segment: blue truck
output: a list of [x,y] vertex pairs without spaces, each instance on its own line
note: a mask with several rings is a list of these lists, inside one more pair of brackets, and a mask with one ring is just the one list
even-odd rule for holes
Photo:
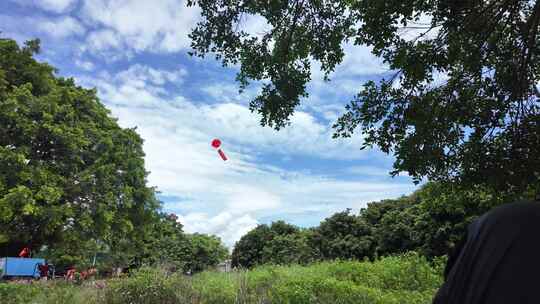
[[0,259],[0,279],[19,278],[39,278],[40,276],[39,266],[45,264],[45,259],[37,258],[25,258],[5,257]]

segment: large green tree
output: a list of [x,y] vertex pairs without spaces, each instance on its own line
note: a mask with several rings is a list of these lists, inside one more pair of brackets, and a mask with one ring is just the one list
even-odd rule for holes
[[416,250],[429,257],[441,256],[450,253],[458,242],[464,237],[467,227],[472,221],[492,208],[507,202],[507,199],[496,192],[480,187],[465,190],[446,184],[428,183],[408,198],[411,202],[410,208],[403,213],[401,223],[409,223],[409,237],[408,244],[412,243]]
[[375,241],[372,235],[371,227],[365,220],[365,219],[350,213],[350,208],[345,211],[336,213],[330,217],[321,222],[319,226],[315,228],[311,240],[312,247],[319,252],[322,259],[361,259],[372,256],[375,245]]
[[417,216],[416,209],[416,202],[414,201],[415,193],[409,196],[405,196],[395,199],[385,200],[378,202],[369,203],[366,209],[361,210],[359,216],[369,224],[371,236],[374,241],[373,251],[369,257],[382,256],[400,253],[417,249],[417,244],[412,237],[412,233],[414,226],[415,217]]
[[29,246],[35,251],[46,245],[73,257],[84,257],[88,248],[106,247],[113,252],[121,252],[124,259],[135,255],[137,246],[148,232],[148,225],[154,218],[159,205],[152,188],[147,187],[142,140],[135,130],[121,128],[96,96],[96,91],[77,86],[72,79],[58,77],[53,67],[35,60],[33,56],[39,51],[39,41],[29,41],[22,48],[11,39],[0,39],[0,255],[15,255],[22,246]]
[[[344,58],[343,44],[348,41],[368,46],[393,70],[381,82],[367,82],[336,124],[336,136],[347,137],[358,131],[365,137],[364,147],[378,146],[382,151],[395,155],[394,174],[404,170],[418,181],[425,177],[434,180],[455,181],[465,185],[486,185],[500,191],[520,194],[528,188],[539,189],[540,163],[540,29],[540,0],[421,1],[415,0],[271,0],[267,1],[211,0],[189,0],[189,5],[198,5],[202,11],[202,19],[191,33],[193,54],[197,56],[214,55],[226,65],[240,64],[238,79],[242,90],[252,81],[263,81],[263,90],[251,103],[251,109],[262,114],[262,124],[280,128],[286,125],[301,99],[308,96],[305,85],[310,81],[312,59],[319,62],[327,77]],[[269,24],[269,31],[253,36],[239,29],[247,16],[259,16]],[[441,76],[447,80],[441,82],[433,81]]]
[[251,230],[243,236],[236,243],[233,249],[232,256],[232,267],[242,267],[249,268],[262,263],[264,246],[272,239],[272,236],[268,225],[262,224]]
[[188,254],[185,260],[184,271],[188,273],[194,273],[202,271],[218,265],[218,263],[223,262],[229,255],[228,250],[217,236],[201,234],[196,233],[187,235],[188,245]]
[[[288,244],[300,248],[304,248],[302,241],[298,242],[292,240],[296,237],[289,237],[299,233],[299,228],[283,221],[275,221],[270,226],[265,224],[259,225],[240,238],[240,239],[235,245],[232,254],[232,266],[250,268],[257,265],[269,263],[284,263],[285,260],[297,260],[297,257],[284,257],[285,251],[284,245]],[[272,253],[279,253],[283,255],[279,256],[272,256]]]
[[319,259],[318,252],[311,247],[309,242],[312,235],[312,230],[299,230],[293,233],[274,236],[263,248],[262,263],[267,264],[287,265],[290,264],[303,264],[303,265],[311,263]]
[[148,230],[149,231],[144,237],[141,244],[137,246],[137,253],[133,261],[134,266],[154,266],[165,267],[172,271],[183,270],[188,263],[188,260],[191,254],[189,238],[184,232],[182,224],[178,222],[178,218],[175,214],[159,213],[154,220]]

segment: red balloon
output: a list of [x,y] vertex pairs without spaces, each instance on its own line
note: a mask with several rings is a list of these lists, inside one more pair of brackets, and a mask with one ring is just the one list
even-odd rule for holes
[[214,139],[211,144],[212,146],[213,147],[217,149],[218,148],[221,146],[221,141],[218,139]]

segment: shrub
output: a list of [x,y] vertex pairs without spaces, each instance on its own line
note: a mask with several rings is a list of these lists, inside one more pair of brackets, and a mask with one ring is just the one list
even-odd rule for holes
[[39,295],[42,291],[38,287],[33,285],[19,284],[14,284],[0,283],[0,303],[30,303],[32,299]]
[[170,304],[178,303],[178,298],[176,293],[175,286],[171,283],[173,282],[164,271],[158,269],[146,267],[134,272],[129,278],[111,280],[109,283],[105,293],[104,302],[108,304],[122,304],[126,303],[135,304],[151,304],[155,303]]
[[175,274],[169,274],[160,269],[150,268],[143,268],[124,278],[109,280],[104,290],[85,284],[81,286],[63,282],[59,283],[33,284],[28,285],[0,284],[0,303],[71,304],[85,303],[106,304],[118,304],[122,303],[141,304],[159,303],[168,304],[176,303],[187,304],[302,304],[307,303],[328,304],[431,304],[432,297],[442,280],[441,275],[444,259],[437,259],[432,263],[416,253],[410,253],[399,256],[387,257],[373,262],[345,261],[323,262],[306,266],[293,265],[287,266],[266,265],[249,270],[244,270],[231,273],[203,272],[191,277]]
[[8,283],[0,284],[0,303],[11,303],[16,304],[20,303],[47,304],[82,303],[89,304],[98,303],[100,299],[100,295],[98,290],[94,288],[86,288],[61,281],[59,282],[33,282],[30,284]]

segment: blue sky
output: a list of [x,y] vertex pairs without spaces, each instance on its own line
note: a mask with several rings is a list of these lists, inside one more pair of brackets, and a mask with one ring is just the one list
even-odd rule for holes
[[[344,62],[331,76],[331,83],[324,82],[317,62],[313,62],[313,79],[309,86],[310,95],[297,110],[290,127],[278,132],[259,126],[259,117],[248,110],[248,103],[260,89],[256,83],[240,95],[234,79],[237,67],[224,68],[212,58],[196,59],[188,56],[190,42],[187,35],[200,16],[198,8],[186,8],[183,1],[165,0],[5,0],[0,2],[0,29],[3,37],[13,38],[20,42],[37,37],[42,40],[42,52],[38,58],[50,63],[59,69],[59,75],[73,77],[80,85],[97,88],[99,97],[123,127],[136,127],[145,141],[146,165],[149,172],[148,184],[157,188],[165,210],[177,213],[186,231],[217,234],[229,246],[258,224],[282,219],[301,226],[313,226],[334,213],[351,207],[356,212],[368,202],[410,193],[416,188],[408,176],[392,178],[388,175],[393,159],[376,150],[359,150],[362,140],[360,134],[348,139],[332,139],[332,125],[344,110],[344,105],[359,91],[365,80],[377,80],[389,74],[389,70],[367,48],[344,44],[346,55]],[[261,18],[249,16],[238,27],[258,36],[267,26]],[[210,145],[212,138],[220,138],[230,160],[224,163]]]

